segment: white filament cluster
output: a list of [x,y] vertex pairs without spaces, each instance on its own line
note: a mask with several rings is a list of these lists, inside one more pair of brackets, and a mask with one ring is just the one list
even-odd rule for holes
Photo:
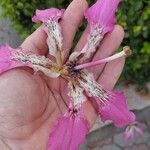
[[97,97],[98,98],[103,102],[107,101],[108,99],[108,94],[95,80],[92,74],[91,74],[87,72],[85,72],[85,73],[82,77],[83,79],[84,80],[80,79],[82,80],[79,80],[80,84],[85,90],[86,91],[89,93],[89,96]]
[[48,36],[47,43],[49,47],[49,51],[51,55],[56,56],[56,53],[58,49],[61,50],[62,48],[62,43],[63,37],[62,39],[61,29],[59,23],[51,19],[48,20],[46,25],[47,25],[48,32]]
[[74,88],[71,82],[68,83],[68,84],[70,91],[69,92],[69,96],[72,98],[73,102],[74,109],[75,107],[76,109],[80,108],[83,102],[86,101],[86,98],[84,94],[83,93],[84,89],[83,91],[83,88],[82,88],[77,85],[74,86]]
[[96,48],[101,40],[102,40],[103,37],[102,32],[103,31],[102,28],[101,29],[98,25],[94,25],[92,29],[91,30],[88,40],[86,44],[82,50],[81,53],[85,53],[85,57],[84,55],[85,58],[89,58],[91,54],[91,53],[95,52]]
[[24,63],[29,63],[37,65],[45,66],[46,67],[47,65],[51,65],[54,63],[52,61],[44,56],[38,56],[34,54],[29,54],[31,55],[27,54],[22,53],[24,52],[18,51],[13,51],[11,56],[13,60],[18,60]]
[[83,54],[82,58],[79,60],[83,62],[84,61],[90,57],[92,53],[94,53],[95,52],[98,45],[103,38],[103,29],[98,25],[94,25],[91,30],[89,36],[87,40],[87,42],[81,51],[76,51],[71,54],[69,58],[69,60],[73,61],[74,60],[80,55]]

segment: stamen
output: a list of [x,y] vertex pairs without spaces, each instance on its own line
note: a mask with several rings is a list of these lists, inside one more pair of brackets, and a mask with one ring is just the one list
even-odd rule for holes
[[94,66],[106,63],[122,57],[129,57],[132,53],[132,52],[129,46],[126,46],[122,49],[124,50],[120,52],[109,57],[96,61],[94,61],[92,62],[79,65],[78,65],[73,69],[78,70]]

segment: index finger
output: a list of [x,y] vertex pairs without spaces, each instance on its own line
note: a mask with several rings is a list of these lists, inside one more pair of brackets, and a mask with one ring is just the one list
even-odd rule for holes
[[67,58],[69,53],[69,51],[72,45],[74,37],[75,37],[76,32],[82,21],[84,16],[84,13],[88,7],[88,4],[86,0],[73,0],[68,7],[65,12],[64,17],[63,17],[61,22],[60,23],[62,28],[63,40],[63,51],[65,58]]
[[48,51],[48,47],[46,42],[47,36],[47,35],[43,29],[42,26],[41,26],[28,37],[25,40],[21,45],[21,47],[23,51],[23,52],[28,53],[32,53],[42,55],[46,55]]

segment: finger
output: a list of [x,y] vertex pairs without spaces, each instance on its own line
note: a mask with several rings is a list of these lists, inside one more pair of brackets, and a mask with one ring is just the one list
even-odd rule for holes
[[21,47],[23,51],[23,52],[28,53],[32,53],[42,55],[46,55],[47,51],[48,53],[48,48],[46,42],[47,36],[45,32],[42,28],[42,26],[41,26],[28,37],[25,40],[22,44]]
[[88,25],[82,35],[80,39],[75,48],[75,51],[81,51],[83,48],[87,41],[88,36],[90,31],[90,26]]
[[91,127],[93,126],[95,122],[97,117],[97,113],[95,108],[92,103],[92,100],[90,100],[86,101],[83,105],[83,108],[84,114],[89,126],[89,128],[93,128]]
[[103,72],[100,76],[98,80],[98,84],[99,83],[105,88],[109,90],[112,90],[119,78],[122,72],[125,62],[125,58],[120,58],[116,60],[108,63],[106,65]]
[[62,21],[60,22],[62,27],[63,41],[63,48],[64,52],[63,54],[65,57],[66,58],[68,57],[69,51],[72,45],[74,37],[78,28],[81,23],[84,16],[84,13],[87,8],[88,8],[88,4],[86,0],[73,0],[66,10],[63,19],[62,17]]
[[[122,27],[118,25],[116,25],[114,29],[111,33],[106,34],[106,35],[102,41],[96,53],[93,57],[92,61],[94,61],[105,58],[113,54],[119,47],[124,37],[124,31]],[[97,79],[101,73],[105,65],[104,63],[103,65],[99,65],[89,69],[92,72],[94,72],[94,76],[96,80]]]

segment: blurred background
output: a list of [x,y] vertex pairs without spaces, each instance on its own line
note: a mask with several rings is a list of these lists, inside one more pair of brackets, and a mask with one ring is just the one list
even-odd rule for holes
[[[150,150],[150,120],[149,116],[150,112],[150,96],[149,92],[150,86],[150,26],[150,0],[122,0],[119,8],[117,12],[117,16],[118,24],[124,27],[125,33],[125,37],[123,42],[119,50],[125,45],[129,45],[133,51],[133,55],[127,60],[124,71],[120,79],[119,84],[116,88],[123,90],[126,94],[129,100],[128,102],[131,109],[138,110],[137,113],[139,119],[146,124],[146,129],[142,138],[136,139],[137,142],[133,141],[127,142],[125,145],[120,134],[121,131],[116,130],[112,125],[104,126],[107,124],[99,124],[99,120],[93,129],[93,133],[92,131],[87,138],[87,144],[83,145],[82,149],[103,150],[118,150],[122,149],[129,150]],[[51,7],[66,8],[72,0],[7,0],[0,0],[0,45],[5,43],[6,41],[10,43],[10,45],[16,47],[30,34],[39,26],[31,22],[31,18],[34,14],[36,9],[45,9]],[[77,42],[81,34],[84,30],[86,25],[86,21],[79,27],[74,43]],[[94,0],[88,0],[90,5],[96,1]],[[99,128],[103,126],[103,128]]]

